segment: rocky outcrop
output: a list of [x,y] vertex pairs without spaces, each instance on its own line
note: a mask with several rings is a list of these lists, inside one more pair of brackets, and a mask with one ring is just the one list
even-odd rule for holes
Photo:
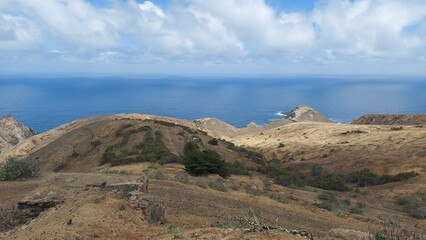
[[20,122],[11,116],[9,115],[0,118],[0,150],[3,148],[16,145],[23,140],[24,140],[37,134],[35,131],[24,125]]
[[334,122],[329,119],[316,110],[308,106],[303,106],[303,105],[297,107],[291,111],[287,113],[285,113],[286,119],[293,121],[300,122]]
[[426,114],[366,114],[368,115],[364,115],[359,118],[352,121],[351,124],[372,125],[426,125]]
[[206,132],[210,135],[216,138],[227,139],[231,138],[244,132],[246,130],[240,129],[239,129],[225,122],[215,118],[204,118],[200,119],[194,120],[195,125],[201,130]]

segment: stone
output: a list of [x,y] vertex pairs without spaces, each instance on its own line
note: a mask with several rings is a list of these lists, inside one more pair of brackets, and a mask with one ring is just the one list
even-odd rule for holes
[[152,205],[151,206],[149,210],[148,221],[151,224],[161,224],[165,223],[165,209],[161,204],[157,203],[156,203]]

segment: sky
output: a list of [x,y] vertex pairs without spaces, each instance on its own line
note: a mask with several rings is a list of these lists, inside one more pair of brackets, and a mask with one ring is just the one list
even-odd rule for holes
[[420,0],[296,0],[129,0],[0,0],[0,73],[90,73],[141,74],[242,75],[319,74],[338,75],[342,74],[377,75],[426,75],[426,0]]

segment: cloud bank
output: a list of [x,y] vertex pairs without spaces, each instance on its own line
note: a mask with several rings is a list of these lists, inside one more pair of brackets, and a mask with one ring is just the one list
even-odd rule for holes
[[297,12],[274,8],[262,0],[197,0],[171,1],[163,8],[150,1],[138,2],[134,0],[123,1],[113,0],[102,6],[96,5],[86,0],[1,0],[0,5],[0,71],[87,71],[180,72],[194,71],[241,73],[368,73],[399,73],[426,74],[426,6],[425,0],[341,0],[317,1],[313,10]]

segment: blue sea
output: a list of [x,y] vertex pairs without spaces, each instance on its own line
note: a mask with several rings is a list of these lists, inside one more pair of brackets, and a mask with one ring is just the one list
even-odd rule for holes
[[286,112],[299,105],[309,105],[336,122],[347,122],[367,113],[426,113],[426,77],[393,77],[309,76],[297,76],[273,77],[269,76],[247,77],[187,77],[165,76],[129,76],[125,77],[107,76],[30,76],[2,75],[0,79],[0,116],[10,114],[39,133],[80,118],[96,115],[122,113],[140,113],[167,116],[191,120],[203,117],[216,117],[238,127],[242,127],[253,121],[259,124],[266,124],[274,119],[281,118],[281,113]]

